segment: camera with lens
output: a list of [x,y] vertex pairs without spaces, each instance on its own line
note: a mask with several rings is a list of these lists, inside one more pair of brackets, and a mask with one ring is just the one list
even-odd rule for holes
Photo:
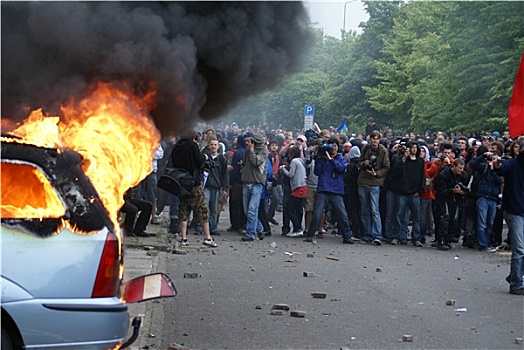
[[326,158],[326,152],[330,152],[329,153],[334,149],[333,144],[328,143],[324,143],[319,146],[316,147],[318,147],[315,154],[315,157],[318,158],[323,159],[321,158]]
[[369,159],[368,165],[366,166],[367,170],[371,171],[375,169],[377,164],[377,156],[373,155],[371,155]]
[[458,183],[457,183],[456,187],[465,192],[469,192],[470,190],[470,188],[464,185],[460,182]]

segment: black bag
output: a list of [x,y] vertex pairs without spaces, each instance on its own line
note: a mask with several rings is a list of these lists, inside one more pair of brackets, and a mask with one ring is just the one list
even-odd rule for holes
[[158,187],[172,194],[179,196],[180,199],[190,197],[193,188],[195,184],[195,179],[190,173],[183,169],[176,168],[171,171],[161,176],[158,180]]

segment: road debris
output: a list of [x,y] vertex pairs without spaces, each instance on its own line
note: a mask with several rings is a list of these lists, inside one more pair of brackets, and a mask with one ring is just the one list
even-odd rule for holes
[[292,317],[296,317],[301,318],[305,317],[306,313],[305,311],[296,310],[292,310],[291,312],[290,310],[290,316]]
[[196,273],[191,273],[187,272],[185,273],[184,274],[184,278],[198,278],[199,276],[199,274],[195,272]]
[[413,336],[411,335],[403,335],[402,337],[402,341],[405,342],[413,342]]
[[446,305],[450,306],[455,305],[456,301],[452,299],[448,299],[447,301],[446,299]]
[[314,297],[312,298],[321,299],[325,299],[327,295],[326,293],[319,292],[315,292],[310,294]]
[[274,304],[272,307],[273,310],[283,310],[288,311],[290,309],[289,305],[285,304]]
[[339,257],[333,256],[330,255],[330,256],[325,257],[330,260],[339,261]]
[[309,272],[305,271],[307,272],[303,272],[303,276],[306,277],[316,277],[316,274],[313,272]]

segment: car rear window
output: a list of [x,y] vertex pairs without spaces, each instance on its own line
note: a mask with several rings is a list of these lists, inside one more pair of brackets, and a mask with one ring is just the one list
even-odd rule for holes
[[63,217],[65,213],[65,209],[57,193],[43,172],[38,168],[32,165],[23,163],[19,163],[1,162],[1,215],[2,219],[37,219],[58,218]]

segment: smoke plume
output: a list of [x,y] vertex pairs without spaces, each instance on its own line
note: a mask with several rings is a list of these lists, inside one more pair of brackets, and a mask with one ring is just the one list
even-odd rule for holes
[[97,81],[126,81],[138,95],[153,83],[157,87],[156,104],[151,113],[158,128],[165,135],[192,125],[197,119],[210,120],[225,113],[243,98],[273,87],[282,77],[299,69],[301,56],[309,45],[311,38],[307,29],[308,17],[302,3],[276,1],[220,2],[1,2],[2,118],[18,120],[26,116],[28,111],[41,107],[50,114],[60,115],[59,106],[74,97],[82,97],[91,84]]

